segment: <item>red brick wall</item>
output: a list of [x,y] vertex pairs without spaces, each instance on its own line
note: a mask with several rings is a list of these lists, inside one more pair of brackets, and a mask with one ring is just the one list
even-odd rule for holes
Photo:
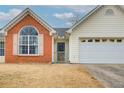
[[[27,16],[13,27],[9,30],[6,37],[5,38],[6,42],[5,40],[5,62],[8,63],[16,63],[35,62],[46,63],[50,63],[52,60],[52,38],[49,34],[49,31],[43,26],[33,18],[29,15]],[[42,56],[23,56],[13,55],[13,34],[18,34],[18,33],[23,26],[27,26],[25,25],[31,25],[36,27],[39,31],[39,33],[45,34],[44,35],[44,55]]]

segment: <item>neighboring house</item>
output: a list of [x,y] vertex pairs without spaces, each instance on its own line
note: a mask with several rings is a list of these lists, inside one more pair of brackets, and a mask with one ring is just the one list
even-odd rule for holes
[[53,28],[46,23],[45,21],[40,18],[31,10],[27,8],[15,18],[4,27],[1,29],[0,36],[0,62],[11,63],[39,62],[42,63],[60,62],[81,63],[124,63],[124,10],[122,6],[111,5],[108,5],[104,6],[98,6],[94,9],[91,11],[74,25],[70,28]]

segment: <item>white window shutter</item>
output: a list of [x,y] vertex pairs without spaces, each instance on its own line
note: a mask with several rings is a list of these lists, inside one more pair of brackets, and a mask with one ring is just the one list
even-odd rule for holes
[[39,55],[43,55],[44,51],[44,35],[43,34],[39,34],[39,37],[38,42],[39,40],[38,45],[39,49],[38,52],[39,50]]
[[13,55],[17,55],[18,53],[18,36],[19,35],[15,34],[13,36]]

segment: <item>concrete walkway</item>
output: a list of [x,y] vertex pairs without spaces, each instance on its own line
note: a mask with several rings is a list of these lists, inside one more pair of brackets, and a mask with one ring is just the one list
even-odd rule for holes
[[106,64],[104,65],[85,65],[86,68],[89,72],[90,73],[97,79],[106,87],[119,88],[124,88],[124,65],[116,65],[118,64],[114,65]]

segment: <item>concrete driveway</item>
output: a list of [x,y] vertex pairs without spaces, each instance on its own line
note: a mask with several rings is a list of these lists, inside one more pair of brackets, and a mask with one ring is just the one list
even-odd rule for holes
[[85,65],[86,68],[90,74],[91,74],[102,83],[105,87],[120,88],[124,88],[124,64],[122,65],[123,64],[117,65],[118,64],[110,65],[111,64],[107,65],[109,64],[101,65],[96,65],[93,64],[89,65]]

